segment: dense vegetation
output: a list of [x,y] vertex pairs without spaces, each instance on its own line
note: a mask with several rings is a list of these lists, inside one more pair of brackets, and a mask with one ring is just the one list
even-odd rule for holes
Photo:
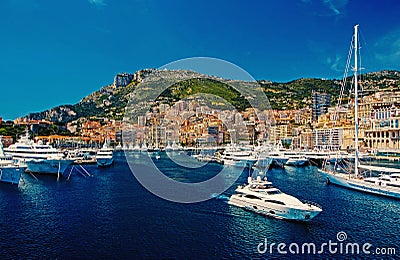
[[332,96],[332,102],[334,103],[339,95],[340,87],[336,82],[332,80],[312,79],[308,79],[304,78],[304,79],[295,80],[287,83],[267,82],[263,81],[259,81],[260,84],[269,100],[270,104],[273,109],[295,109],[302,108],[308,105],[311,105],[311,94],[314,89],[316,91],[330,93]]
[[14,142],[16,141],[18,137],[26,132],[26,126],[20,125],[15,125],[11,122],[7,123],[8,122],[4,122],[0,124],[0,136],[12,136]]
[[179,82],[173,85],[164,91],[159,97],[159,99],[167,99],[170,104],[171,105],[177,101],[187,97],[202,93],[207,94],[211,94],[226,100],[230,104],[235,107],[239,111],[243,111],[250,106],[249,102],[236,90],[232,87],[226,84],[216,80],[203,78],[196,78]]
[[[12,123],[14,122],[4,122],[0,124],[0,136],[10,136],[12,137],[14,142],[22,135],[26,133],[27,129],[28,128],[24,125],[16,125]],[[52,125],[46,126],[38,126],[36,135],[40,136],[57,135],[64,135],[71,136],[72,134],[61,124],[53,123]],[[33,133],[29,130],[30,136]]]
[[50,126],[39,126],[37,135],[39,136],[58,135],[70,136],[73,134],[69,131],[62,125],[54,123]]
[[133,92],[139,82],[131,82],[130,84],[124,87],[117,88],[109,87],[104,88],[101,90],[92,94],[92,97],[86,98],[77,104],[71,107],[76,113],[76,118],[84,117],[88,118],[93,116],[100,117],[109,117],[118,120],[122,120],[124,110],[129,100],[129,94]]

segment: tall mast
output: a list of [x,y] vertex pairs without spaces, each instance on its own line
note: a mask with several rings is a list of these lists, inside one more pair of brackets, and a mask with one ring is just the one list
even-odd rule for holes
[[354,56],[355,60],[354,67],[354,78],[355,98],[355,104],[354,102],[355,108],[355,159],[355,174],[357,177],[358,173],[359,160],[358,133],[358,74],[357,76],[358,70],[358,26],[360,25],[355,25],[354,28],[354,51],[355,49]]

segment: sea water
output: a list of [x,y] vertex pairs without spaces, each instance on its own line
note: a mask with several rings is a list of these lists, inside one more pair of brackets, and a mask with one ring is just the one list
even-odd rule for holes
[[[158,197],[143,187],[136,179],[128,166],[124,153],[115,154],[115,166],[103,169],[91,164],[83,166],[91,175],[90,177],[75,165],[69,180],[49,175],[36,175],[37,179],[25,173],[19,187],[4,184],[0,186],[0,257],[5,258],[188,258],[290,258],[340,258],[383,257],[396,258],[392,249],[400,251],[398,235],[400,228],[400,201],[353,191],[326,184],[314,166],[299,168],[291,167],[270,169],[267,173],[268,179],[285,193],[320,204],[324,211],[309,223],[287,221],[264,217],[227,204],[228,197],[234,192],[236,186],[245,182],[249,172],[246,168],[233,186],[223,193],[207,201],[196,203],[175,203]],[[182,182],[200,182],[213,177],[223,166],[213,162],[195,170],[177,165],[161,152],[161,157],[153,161],[167,176]],[[360,252],[345,252],[347,243],[360,245]],[[371,244],[366,256],[361,247],[366,243]],[[377,255],[376,248],[386,250],[386,255]],[[315,253],[309,246],[313,244],[317,247]],[[142,155],[138,154],[133,157],[140,161]],[[328,243],[335,244],[328,249]]]

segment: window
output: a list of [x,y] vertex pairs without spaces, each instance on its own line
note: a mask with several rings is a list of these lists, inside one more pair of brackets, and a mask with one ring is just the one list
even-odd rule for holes
[[245,197],[251,199],[253,199],[262,200],[258,197],[253,195],[248,194],[243,197]]
[[279,194],[282,192],[279,190],[272,190],[274,191],[270,191],[266,192],[270,195]]
[[273,203],[281,205],[285,205],[286,204],[280,201],[274,200],[265,200],[265,202]]
[[385,185],[389,186],[396,187],[400,188],[400,185],[398,184],[388,183]]

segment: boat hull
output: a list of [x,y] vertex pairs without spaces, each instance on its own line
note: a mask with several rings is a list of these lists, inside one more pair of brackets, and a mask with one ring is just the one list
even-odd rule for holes
[[227,203],[229,204],[262,215],[279,219],[289,220],[296,221],[303,221],[307,222],[311,220],[321,213],[323,210],[310,210],[291,208],[284,205],[279,205],[271,203],[258,203],[251,200],[243,197],[238,194],[233,194]]
[[224,165],[238,167],[252,167],[250,166],[254,165],[255,161],[234,160],[230,160],[224,159],[223,162]]
[[19,167],[0,167],[0,182],[6,183],[17,184],[18,186],[23,170],[23,169]]
[[34,159],[32,160],[27,160],[26,163],[27,167],[26,171],[29,172],[35,173],[56,174],[63,174],[69,165],[70,166],[74,161],[75,160],[70,160],[42,159],[36,160],[38,159]]
[[369,184],[357,179],[348,178],[343,174],[334,174],[321,170],[317,170],[326,180],[328,184],[332,184],[346,188],[363,192],[393,198],[400,199],[400,188],[388,188],[384,186],[380,186],[375,184]]
[[253,165],[256,167],[267,169],[271,166],[273,159],[268,157],[266,158],[261,158]]
[[279,166],[281,167],[286,164],[289,159],[290,158],[278,157],[272,157],[273,159],[271,163],[271,165],[275,166]]
[[97,158],[97,163],[98,167],[107,167],[111,166],[114,162],[114,159],[112,158]]
[[299,166],[297,167],[305,166],[308,162],[308,160],[306,159],[289,159],[286,163],[286,165],[291,166]]

